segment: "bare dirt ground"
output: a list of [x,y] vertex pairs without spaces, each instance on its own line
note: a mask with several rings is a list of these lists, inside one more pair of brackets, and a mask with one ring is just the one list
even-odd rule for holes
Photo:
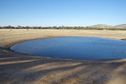
[[37,30],[39,29],[33,30],[21,30],[23,29],[16,30],[18,29],[13,30],[5,29],[1,29],[0,32],[0,80],[0,84],[126,84],[126,61],[124,60],[117,60],[94,62],[96,61],[87,61],[67,60],[62,60],[45,58],[26,55],[22,55],[9,51],[11,50],[5,49],[18,42],[20,42],[26,40],[40,38],[46,38],[58,36],[93,36],[109,38],[116,39],[125,39],[126,37],[126,31],[120,31],[100,30]]

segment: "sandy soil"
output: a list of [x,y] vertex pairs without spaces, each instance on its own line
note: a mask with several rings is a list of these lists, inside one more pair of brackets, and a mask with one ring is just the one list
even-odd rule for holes
[[20,30],[15,30],[1,29],[0,32],[0,80],[0,84],[126,84],[126,62],[125,60],[103,61],[99,62],[87,61],[67,60],[61,60],[45,58],[41,58],[37,56],[35,57],[36,56],[23,55],[12,52],[9,50],[7,48],[16,43],[19,42],[26,40],[40,38],[46,38],[58,36],[94,36],[110,38],[115,39],[125,39],[126,37],[126,31],[122,31],[98,30],[24,30],[18,29]]

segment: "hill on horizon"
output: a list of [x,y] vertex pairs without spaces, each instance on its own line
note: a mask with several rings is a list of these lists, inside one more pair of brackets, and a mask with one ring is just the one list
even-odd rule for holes
[[87,27],[99,28],[126,28],[126,24],[113,25],[103,24],[95,24],[97,25],[89,26]]

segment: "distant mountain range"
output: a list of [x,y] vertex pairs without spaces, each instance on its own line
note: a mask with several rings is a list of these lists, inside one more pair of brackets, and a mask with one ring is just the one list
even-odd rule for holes
[[87,27],[98,28],[126,28],[126,24],[114,25],[115,26],[112,25],[102,24],[99,24],[90,26]]
[[126,24],[122,24],[114,26],[116,28],[126,28]]

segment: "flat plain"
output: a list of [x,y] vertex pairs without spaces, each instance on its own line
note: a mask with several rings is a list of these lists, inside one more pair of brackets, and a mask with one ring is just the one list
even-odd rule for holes
[[8,48],[10,47],[16,43],[32,39],[47,38],[57,37],[64,36],[77,36],[96,37],[101,37],[105,38],[118,39],[118,40],[122,39],[126,39],[126,31],[116,30],[68,30],[64,29],[60,30],[50,29],[1,29],[0,32],[0,84],[126,84],[126,61],[125,59],[121,60],[99,61],[92,61],[66,60],[61,60],[49,58],[47,58],[36,56],[25,55],[13,52]]

